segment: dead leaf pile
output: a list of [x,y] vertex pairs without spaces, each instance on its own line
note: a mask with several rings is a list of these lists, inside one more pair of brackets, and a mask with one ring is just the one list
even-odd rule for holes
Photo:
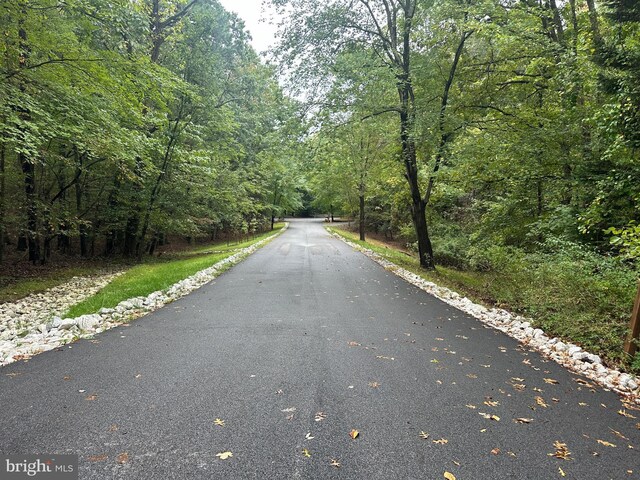
[[571,460],[570,456],[571,452],[568,449],[566,444],[559,441],[553,442],[556,449],[554,453],[547,454],[549,455],[563,460]]

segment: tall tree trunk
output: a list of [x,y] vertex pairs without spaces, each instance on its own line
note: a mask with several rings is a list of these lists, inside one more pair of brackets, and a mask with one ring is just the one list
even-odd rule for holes
[[[122,244],[119,237],[121,230],[114,227],[111,225],[105,235],[105,241],[104,256],[112,256],[116,251],[117,246]],[[118,173],[115,173],[113,181],[113,186],[109,194],[107,201],[107,210],[109,214],[107,217],[117,217],[116,210],[118,203],[118,196],[121,185],[120,179]]]
[[359,197],[359,236],[361,241],[365,241],[365,196],[363,192],[361,186]]
[[5,222],[6,216],[5,212],[6,194],[5,163],[5,156],[6,154],[4,142],[0,142],[0,264],[4,259],[6,227]]
[[588,7],[589,17],[596,53],[600,52],[603,46],[603,41],[600,33],[598,15],[596,9],[594,0],[586,0],[587,5]]
[[18,156],[18,160],[21,165],[24,178],[24,185],[26,200],[26,209],[27,215],[26,232],[28,255],[29,261],[35,264],[39,262],[41,257],[40,250],[40,244],[38,234],[38,222],[37,207],[36,190],[35,167],[26,154],[21,152]]
[[557,41],[561,44],[564,44],[564,28],[559,10],[557,6],[556,0],[550,0],[550,7],[552,12],[552,16],[553,22],[555,29]]
[[[18,163],[20,164],[24,177],[24,185],[26,200],[26,210],[27,214],[26,235],[29,261],[35,264],[40,260],[40,245],[38,235],[38,221],[36,191],[35,164],[23,150],[18,153]],[[20,44],[19,48],[20,52],[19,64],[21,69],[27,67],[30,52],[27,40],[27,33],[24,27],[24,20],[27,16],[26,5],[23,5],[20,18],[18,35]],[[29,122],[30,118],[30,113],[26,108],[18,107],[18,112],[20,117],[23,122]],[[25,85],[21,82],[19,87],[22,92],[26,91]]]
[[78,179],[74,185],[75,189],[76,214],[79,220],[79,229],[80,253],[82,257],[86,257],[88,254],[88,236],[87,227],[80,218],[83,207],[83,187],[81,179],[84,155],[80,155],[76,150],[76,170],[75,175]]

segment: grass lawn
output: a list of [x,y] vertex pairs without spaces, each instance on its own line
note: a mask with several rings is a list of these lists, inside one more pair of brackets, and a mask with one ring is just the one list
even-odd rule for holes
[[[239,244],[227,246],[226,243],[215,244],[176,254],[173,258],[164,257],[149,259],[147,263],[135,266],[131,268],[121,276],[115,279],[96,294],[73,306],[64,316],[72,318],[87,314],[95,313],[102,308],[113,308],[122,301],[133,297],[146,296],[152,292],[166,289],[179,281],[213,265],[218,262],[233,255],[238,250],[249,246],[279,231],[279,228],[257,236],[252,240]],[[201,252],[215,251],[215,253],[203,253]],[[285,224],[279,224],[281,229]]]
[[420,276],[427,280],[455,291],[489,307],[499,307],[531,318],[536,326],[542,328],[547,334],[578,344],[587,350],[602,356],[609,365],[640,373],[640,354],[634,360],[627,357],[622,350],[635,294],[635,283],[631,281],[612,282],[611,277],[595,274],[590,275],[581,270],[578,261],[561,264],[524,265],[519,269],[495,271],[482,271],[460,270],[439,266],[433,272],[422,270],[416,256],[405,253],[377,240],[360,242],[358,234],[339,227],[328,227],[329,230],[361,246],[374,251],[395,264]]

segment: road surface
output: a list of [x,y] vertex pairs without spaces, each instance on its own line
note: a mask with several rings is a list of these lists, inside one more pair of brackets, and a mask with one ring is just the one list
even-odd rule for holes
[[[419,290],[327,234],[320,221],[295,219],[284,234],[207,286],[157,312],[88,340],[0,369],[0,452],[7,454],[79,454],[81,479],[360,479],[442,479],[447,471],[460,480],[503,479],[640,479],[640,411],[624,410],[635,419],[617,413],[624,407],[616,394],[575,381],[580,377],[520,346],[517,342]],[[222,460],[217,454],[231,451],[232,456]]]

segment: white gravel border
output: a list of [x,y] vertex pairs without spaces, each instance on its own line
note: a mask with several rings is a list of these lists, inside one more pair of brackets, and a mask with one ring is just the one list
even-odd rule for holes
[[393,273],[446,303],[476,318],[489,327],[500,331],[576,373],[583,375],[607,389],[612,390],[640,403],[639,379],[633,375],[606,367],[599,356],[585,351],[579,346],[564,342],[557,338],[551,338],[542,330],[531,326],[532,320],[511,313],[503,309],[487,308],[474,302],[447,288],[439,286],[389,261],[375,252],[354,243],[334,232],[328,233],[355,249]]
[[[157,310],[168,304],[185,296],[208,283],[232,266],[240,262],[286,230],[289,224],[285,223],[284,227],[274,234],[247,247],[211,266],[176,283],[163,291],[156,291],[145,297],[137,297],[122,301],[114,308],[103,308],[97,314],[84,315],[77,318],[61,318],[53,315],[57,312],[63,311],[73,304],[93,294],[123,272],[103,277],[98,281],[94,278],[77,279],[49,290],[37,296],[44,298],[52,298],[56,295],[70,295],[67,289],[70,285],[76,288],[83,286],[88,289],[80,295],[71,295],[72,302],[59,302],[59,308],[45,310],[43,305],[37,303],[36,307],[46,312],[18,319],[16,318],[27,298],[17,303],[1,305],[0,314],[4,314],[4,318],[0,317],[0,327],[4,327],[0,334],[0,366],[5,366],[16,361],[28,359],[34,355],[57,348],[81,338],[91,338],[96,334],[113,328]],[[90,288],[86,286],[87,281],[94,283]]]

